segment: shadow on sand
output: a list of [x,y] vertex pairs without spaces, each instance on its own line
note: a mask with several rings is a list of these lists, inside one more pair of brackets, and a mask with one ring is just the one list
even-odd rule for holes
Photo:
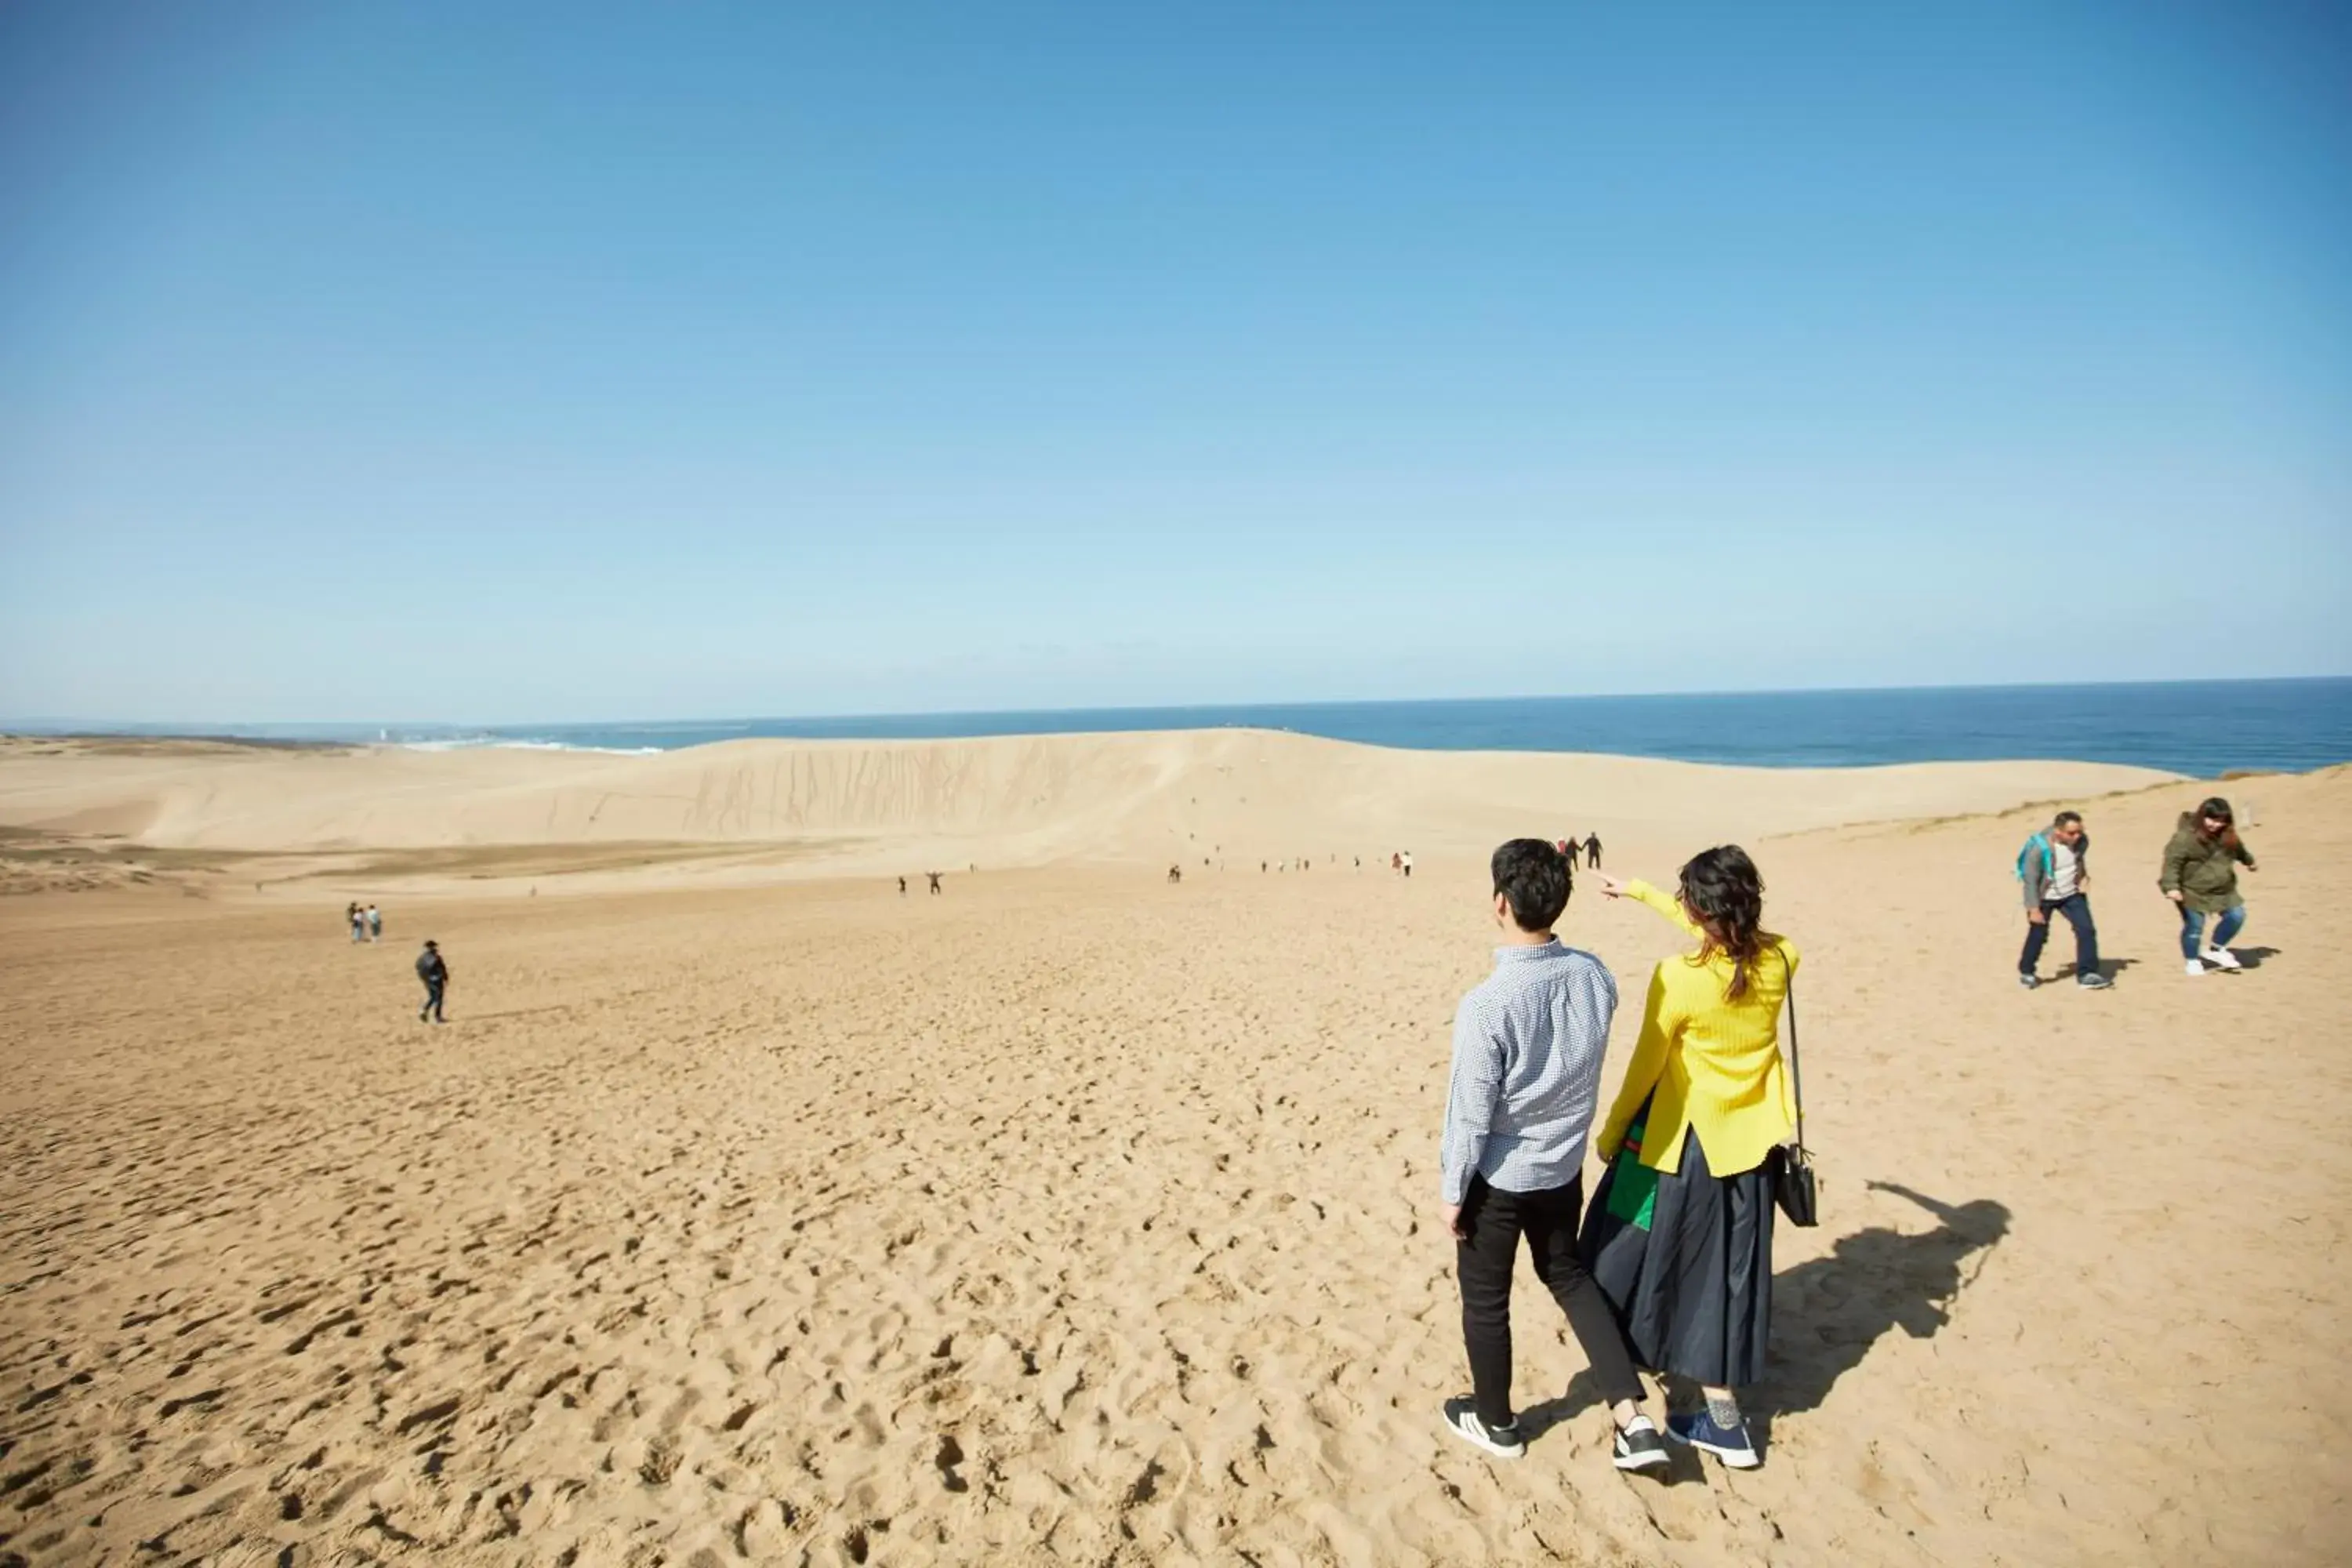
[[[1940,1223],[1933,1231],[1913,1234],[1878,1226],[1839,1238],[1830,1254],[1775,1274],[1771,1357],[1762,1382],[1741,1394],[1759,1442],[1768,1442],[1771,1415],[1815,1409],[1880,1338],[1898,1329],[1914,1338],[1930,1338],[1948,1322],[1954,1301],[2008,1230],[2011,1211],[1990,1198],[1952,1206],[1898,1184],[1872,1181],[1867,1188],[1894,1194],[1917,1205]],[[1589,1370],[1579,1372],[1559,1397],[1522,1410],[1519,1422],[1530,1441],[1600,1402]],[[1670,1484],[1698,1474],[1695,1455],[1677,1447]]]

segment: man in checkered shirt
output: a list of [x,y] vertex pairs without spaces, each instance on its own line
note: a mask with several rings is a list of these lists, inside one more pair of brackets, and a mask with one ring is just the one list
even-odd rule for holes
[[1537,1274],[1568,1315],[1616,1423],[1614,1463],[1625,1470],[1649,1468],[1668,1462],[1659,1432],[1639,1407],[1644,1394],[1608,1302],[1580,1261],[1576,1242],[1581,1210],[1581,1170],[1617,990],[1609,970],[1594,954],[1563,946],[1552,931],[1571,892],[1572,868],[1555,844],[1524,837],[1503,844],[1493,855],[1493,919],[1503,934],[1494,973],[1465,996],[1456,1014],[1449,1097],[1441,1152],[1443,1215],[1456,1244],[1465,1335],[1475,1394],[1445,1403],[1445,1422],[1454,1434],[1498,1458],[1517,1458],[1525,1450],[1510,1400],[1512,1346],[1509,1316],[1511,1276],[1520,1240],[1526,1238]]

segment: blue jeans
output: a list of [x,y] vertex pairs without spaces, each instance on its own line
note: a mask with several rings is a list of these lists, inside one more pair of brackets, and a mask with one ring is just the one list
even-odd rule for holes
[[[2181,944],[2184,957],[2190,960],[2198,959],[2204,946],[2203,936],[2206,914],[2182,907],[2181,912],[2183,923]],[[2218,948],[2226,947],[2243,927],[2246,916],[2245,909],[2242,905],[2222,912],[2213,932],[2211,945]]]
[[2086,976],[2101,973],[2096,932],[2086,895],[2078,892],[2062,900],[2042,904],[2042,921],[2030,922],[2020,963],[2021,974],[2034,974],[2049,934],[2051,921],[2062,914],[2073,928],[2076,945],[2076,976],[2078,981]]

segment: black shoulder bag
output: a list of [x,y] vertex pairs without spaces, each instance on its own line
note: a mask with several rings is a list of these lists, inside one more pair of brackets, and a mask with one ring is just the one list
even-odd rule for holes
[[1789,1018],[1788,1053],[1795,1108],[1794,1141],[1771,1152],[1769,1174],[1774,1201],[1791,1224],[1804,1228],[1818,1226],[1816,1174],[1804,1144],[1802,1127],[1802,1100],[1792,971],[1785,949],[1780,949],[1785,972]]

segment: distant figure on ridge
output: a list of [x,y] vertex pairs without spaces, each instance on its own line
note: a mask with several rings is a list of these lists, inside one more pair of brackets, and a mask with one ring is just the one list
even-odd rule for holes
[[1171,864],[1168,870],[1167,879],[1169,883],[1173,884],[1181,883],[1182,874],[1181,865]]
[[2049,934],[2052,916],[2063,914],[2074,930],[2076,952],[2075,977],[2080,986],[2102,990],[2112,986],[2099,962],[2096,932],[2088,899],[2087,836],[2080,813],[2061,811],[2049,827],[2030,837],[2020,853],[2015,870],[2021,883],[2029,925],[2019,963],[2021,986],[2030,990],[2039,985],[2037,966]]
[[908,889],[907,879],[901,874],[898,879],[898,892],[902,898],[908,895]]
[[1585,844],[1588,868],[1596,869],[1601,868],[1601,842],[1599,835],[1596,831],[1589,835]]
[[365,915],[370,942],[380,942],[383,925],[382,916],[377,906],[372,902],[366,907]]
[[936,871],[927,872],[929,882],[929,892],[933,895],[940,895],[942,891],[941,879],[943,873]]
[[439,952],[436,942],[428,938],[425,942],[415,965],[416,973],[425,987],[426,996],[419,1014],[420,1022],[428,1018],[437,1024],[446,1022],[443,1008],[446,986],[449,977],[448,967]]
[[1614,1464],[1626,1471],[1663,1467],[1669,1462],[1661,1433],[1640,1407],[1645,1394],[1608,1301],[1580,1258],[1575,1240],[1582,1205],[1582,1168],[1618,988],[1607,966],[1593,954],[1562,945],[1553,930],[1571,893],[1572,871],[1556,844],[1525,837],[1502,844],[1492,856],[1492,920],[1503,934],[1492,973],[1462,999],[1454,1026],[1450,1084],[1440,1156],[1442,1217],[1455,1244],[1465,1344],[1475,1393],[1445,1403],[1445,1426],[1456,1436],[1498,1458],[1517,1458],[1526,1451],[1510,1396],[1513,1361],[1510,1309],[1512,1275],[1523,1237],[1538,1277],[1565,1312],[1615,1425]]
[[[2182,921],[2181,944],[2188,976],[2202,976],[2208,967],[2234,972],[2242,966],[2227,945],[2242,928],[2246,910],[2238,890],[2235,866],[2242,863],[2251,873],[2259,868],[2234,829],[2232,810],[2228,800],[2214,796],[2205,801],[2196,813],[2183,813],[2164,856],[2158,888],[2179,906]],[[2207,917],[2219,916],[2210,947],[2203,941]]]
[[1409,849],[1401,853],[1402,875],[1408,879],[1412,877],[1413,867],[1413,855]]

